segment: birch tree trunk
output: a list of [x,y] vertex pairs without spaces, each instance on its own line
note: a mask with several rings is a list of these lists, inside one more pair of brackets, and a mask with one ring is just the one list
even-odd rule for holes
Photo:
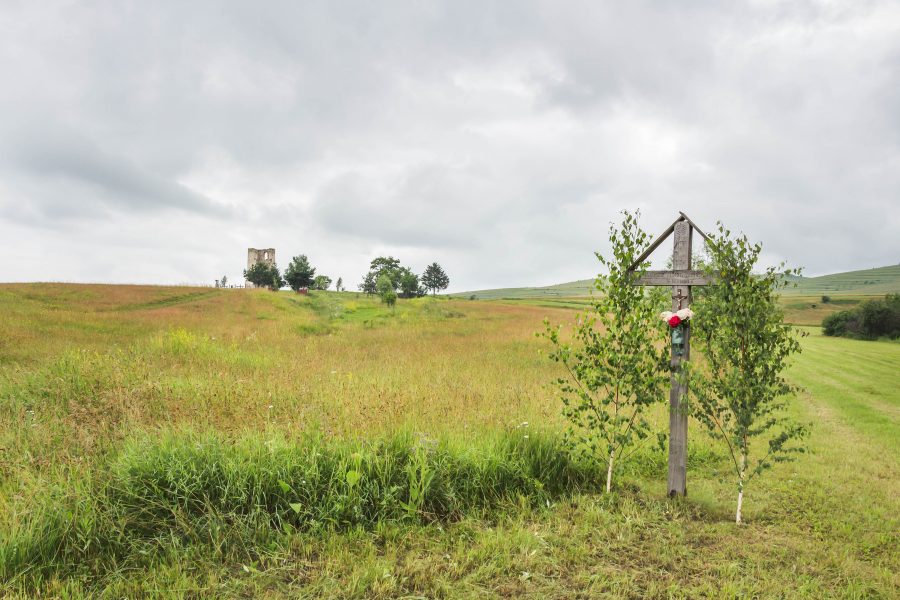
[[746,465],[746,454],[741,454],[741,469],[739,475],[739,491],[737,500],[736,523],[739,524],[742,522],[742,512],[743,490]]
[[608,494],[611,490],[611,484],[612,476],[614,461],[614,450],[611,449],[608,464],[608,468],[606,486],[606,491]]

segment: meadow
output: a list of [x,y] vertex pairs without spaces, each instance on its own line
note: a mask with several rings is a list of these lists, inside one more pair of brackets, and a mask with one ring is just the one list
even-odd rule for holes
[[[882,267],[838,273],[814,277],[791,277],[793,285],[783,291],[784,296],[797,296],[820,302],[822,296],[827,295],[861,298],[884,295],[890,293],[900,293],[900,264]],[[531,300],[555,302],[563,302],[580,299],[590,295],[594,287],[594,279],[585,279],[541,287],[498,288],[456,293],[453,297],[468,298],[474,295],[478,300]]]
[[[569,457],[560,442],[560,403],[550,382],[560,374],[536,334],[544,318],[569,324],[585,299],[523,299],[509,302],[432,298],[399,301],[394,311],[358,293],[313,293],[309,296],[253,290],[52,284],[0,285],[0,589],[5,597],[385,597],[675,597],[892,598],[900,587],[900,344],[825,338],[819,332],[820,313],[860,301],[850,294],[823,308],[815,295],[784,298],[786,316],[809,333],[789,375],[804,390],[793,407],[798,418],[813,425],[808,452],[795,463],[781,464],[747,488],[744,526],[733,524],[734,487],[723,451],[691,422],[687,499],[665,499],[665,452],[648,444],[620,468],[613,494],[600,493],[605,474]],[[663,428],[666,407],[660,405],[653,418]]]

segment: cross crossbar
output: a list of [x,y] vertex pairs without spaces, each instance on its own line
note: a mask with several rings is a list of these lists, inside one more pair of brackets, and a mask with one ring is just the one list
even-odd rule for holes
[[700,270],[689,270],[655,271],[646,271],[637,281],[637,285],[652,286],[703,286],[711,283],[713,277]]

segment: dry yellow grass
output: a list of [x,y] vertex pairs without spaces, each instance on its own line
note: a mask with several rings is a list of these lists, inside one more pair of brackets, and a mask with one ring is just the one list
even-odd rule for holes
[[41,405],[17,407],[10,426],[27,421],[25,410],[34,410],[28,437],[58,461],[87,452],[135,429],[185,425],[224,431],[278,429],[290,435],[314,427],[329,435],[354,436],[374,434],[406,426],[431,434],[518,425],[524,421],[555,423],[560,412],[549,383],[557,374],[556,367],[541,356],[534,335],[549,312],[558,320],[568,320],[571,313],[538,307],[490,305],[475,302],[422,299],[402,303],[393,313],[375,299],[353,294],[322,294],[312,297],[262,291],[120,286],[0,285],[0,308],[12,317],[2,323],[0,361],[11,384],[21,387],[28,378]]

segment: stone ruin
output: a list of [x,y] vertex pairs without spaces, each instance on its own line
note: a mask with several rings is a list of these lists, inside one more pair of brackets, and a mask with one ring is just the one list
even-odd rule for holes
[[[270,248],[264,249],[248,248],[247,257],[247,268],[248,270],[254,265],[258,263],[263,263],[269,265],[273,265],[275,262],[275,248]],[[245,286],[249,288],[257,287],[249,281],[245,281]]]

